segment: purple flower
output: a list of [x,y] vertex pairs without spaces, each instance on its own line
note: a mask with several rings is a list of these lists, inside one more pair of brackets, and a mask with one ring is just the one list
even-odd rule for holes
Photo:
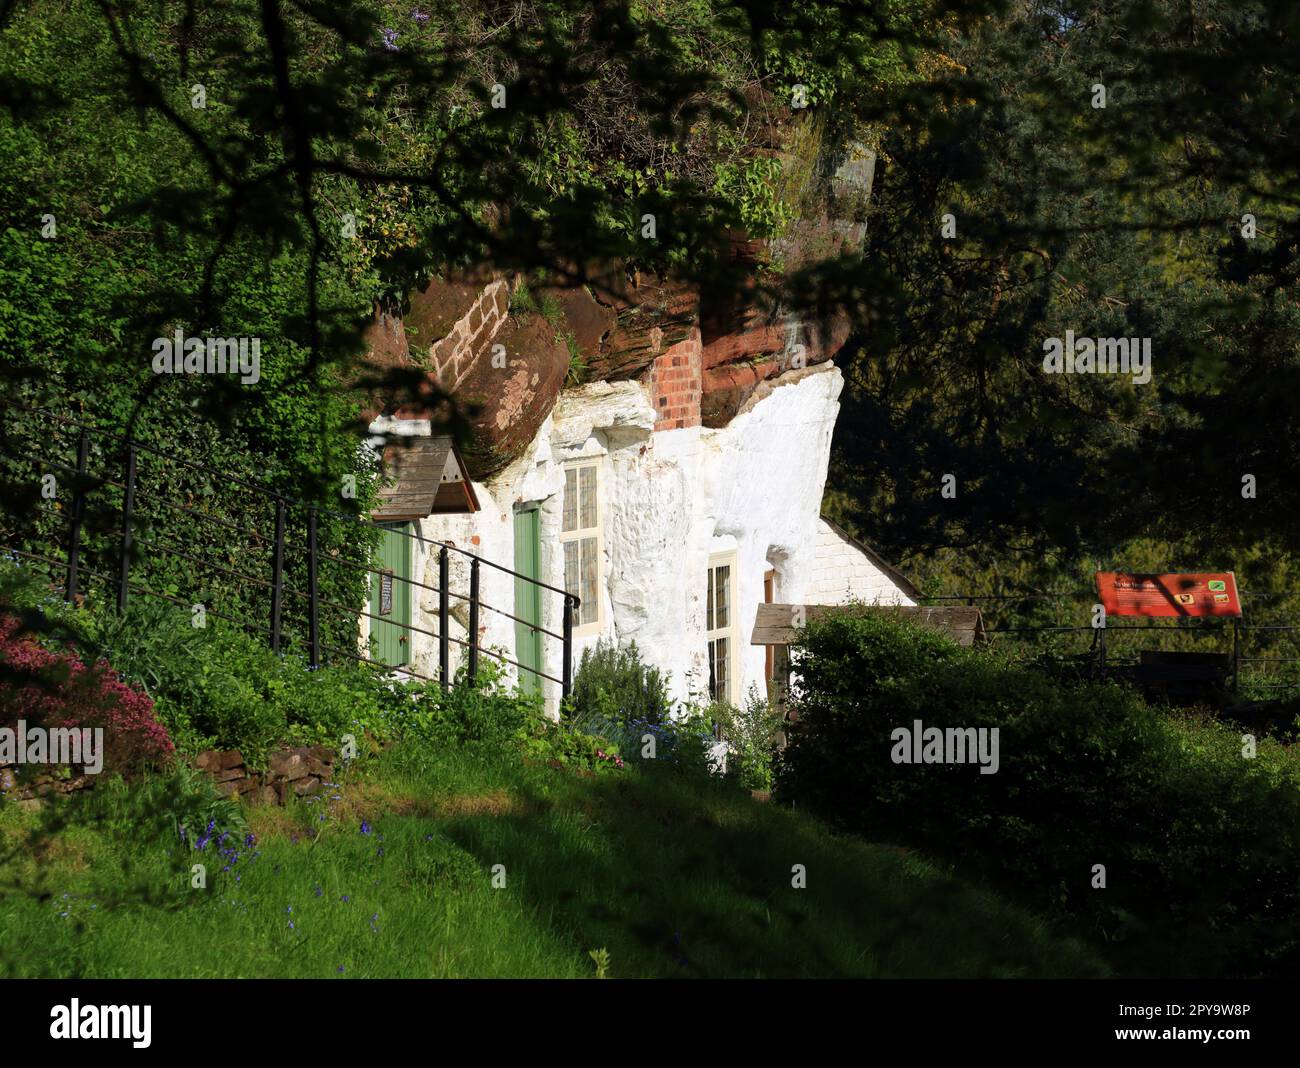
[[360,826],[360,833],[365,834],[371,834],[371,828],[368,822],[364,818]]
[[339,965],[337,969],[338,974],[339,973],[343,973],[345,969],[343,965]]
[[380,30],[383,47],[390,52],[395,52],[400,49],[396,42],[398,34],[394,29],[385,28]]
[[429,20],[429,15],[423,12],[418,8],[414,8],[410,14],[410,18],[418,23],[423,24]]

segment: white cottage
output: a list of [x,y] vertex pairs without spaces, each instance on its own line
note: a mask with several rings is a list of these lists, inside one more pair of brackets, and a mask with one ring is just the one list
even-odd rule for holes
[[[362,636],[370,657],[431,677],[439,674],[438,597],[441,542],[465,552],[449,552],[452,670],[463,662],[469,642],[469,553],[480,556],[478,646],[509,660],[508,671],[526,686],[540,685],[552,709],[560,697],[563,589],[581,598],[573,623],[574,661],[600,638],[637,645],[644,659],[667,673],[675,700],[742,699],[753,686],[762,690],[772,671],[772,657],[748,642],[758,603],[915,603],[915,589],[886,563],[822,518],[821,504],[843,376],[828,358],[833,347],[808,336],[803,359],[788,360],[789,328],[704,334],[694,316],[672,334],[668,317],[657,320],[632,375],[546,391],[552,330],[528,334],[529,315],[515,322],[498,281],[441,295],[462,300],[434,331],[428,359],[434,378],[457,397],[468,390],[489,398],[474,432],[495,441],[526,424],[532,433],[495,453],[495,469],[466,476],[467,486],[444,499],[467,501],[478,510],[429,508],[399,487],[392,491],[403,505],[378,514],[394,526],[386,558],[397,580],[387,587],[377,581]],[[432,419],[408,406],[375,417],[370,430],[389,439],[431,435]],[[380,320],[372,344],[415,362],[401,323]],[[644,314],[644,303],[594,329],[589,349],[599,356],[631,315]],[[451,484],[462,476],[445,449],[435,461]],[[536,579],[555,590],[520,581],[493,563]],[[567,371],[570,346],[556,356]],[[570,307],[569,323],[584,319]]]

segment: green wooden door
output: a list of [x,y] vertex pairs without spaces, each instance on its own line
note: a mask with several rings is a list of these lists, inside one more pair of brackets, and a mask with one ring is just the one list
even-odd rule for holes
[[[540,631],[541,617],[540,587],[521,578],[540,579],[540,513],[537,507],[515,511],[514,517],[514,570],[518,573],[515,579],[514,614],[517,618],[515,626],[516,648],[516,659],[522,667],[540,671],[542,667],[542,635]],[[520,670],[520,687],[527,693],[539,692],[540,680],[531,671]]]
[[381,524],[381,538],[373,566],[379,570],[379,574],[372,574],[370,608],[371,618],[371,658],[389,666],[404,666],[410,663],[410,632],[406,629],[411,623],[411,586],[408,580],[412,578],[409,523]]

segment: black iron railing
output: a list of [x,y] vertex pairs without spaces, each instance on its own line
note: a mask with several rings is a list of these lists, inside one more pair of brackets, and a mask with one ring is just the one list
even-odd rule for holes
[[[151,554],[172,556],[264,593],[264,622],[258,623],[204,606],[206,614],[231,622],[264,639],[275,652],[284,652],[287,599],[297,599],[306,616],[305,654],[313,668],[322,664],[326,653],[426,681],[436,681],[406,665],[387,664],[322,639],[324,614],[351,621],[351,631],[358,634],[360,618],[378,620],[411,634],[424,634],[437,642],[439,683],[451,686],[451,644],[464,648],[466,673],[472,683],[478,676],[483,655],[524,673],[559,684],[566,698],[572,687],[573,623],[579,597],[450,543],[433,541],[438,550],[438,585],[432,586],[332,551],[321,552],[319,529],[322,515],[377,531],[382,525],[366,517],[326,508],[320,503],[293,498],[273,488],[55,413],[11,403],[7,409],[36,415],[77,432],[75,466],[61,462],[49,447],[38,454],[17,448],[9,432],[0,443],[0,463],[11,486],[41,470],[71,475],[72,500],[61,521],[34,534],[31,519],[7,496],[0,506],[0,552],[49,570],[66,601],[83,599],[86,580],[101,580],[121,612],[134,594],[193,608],[187,600],[147,586],[139,579]],[[252,556],[262,549],[269,555],[262,575],[222,564],[139,531],[142,453],[236,486],[264,504],[268,534],[168,497],[165,491],[148,495],[150,504],[194,520],[218,525],[245,539],[240,547]],[[323,568],[350,568],[438,594],[436,631],[327,599],[320,590]],[[535,667],[478,644],[482,612],[493,612],[561,644],[560,677]],[[561,633],[485,602],[479,593],[484,565],[560,598]],[[103,525],[106,508],[116,514],[115,530],[100,541],[116,541],[115,549],[101,545],[89,563],[86,557],[88,505],[111,489],[117,501],[102,503],[96,514]],[[464,593],[451,589],[450,560],[453,552],[469,559],[469,589]],[[451,634],[451,601],[468,603],[467,641]],[[91,467],[92,444],[107,445],[97,450],[107,464],[113,458],[121,464],[121,482]],[[301,551],[306,590],[290,582],[286,557],[295,548]],[[287,534],[294,518],[305,532],[305,544],[294,544]],[[420,534],[388,527],[388,531],[429,544]]]
[[[1233,691],[1237,690],[1246,676],[1254,689],[1300,690],[1300,678],[1279,681],[1270,668],[1258,668],[1254,665],[1279,665],[1300,663],[1300,656],[1250,656],[1246,646],[1256,635],[1300,631],[1300,624],[1249,623],[1246,617],[1175,617],[1167,620],[1139,623],[1117,623],[1107,618],[1103,626],[1061,624],[1057,612],[1058,624],[1009,627],[986,626],[985,633],[990,640],[1001,635],[1013,635],[1030,645],[1041,635],[1090,635],[1087,647],[1074,656],[1040,656],[1045,660],[1063,663],[1085,660],[1091,662],[1093,673],[1101,677],[1111,675],[1122,676],[1140,663],[1136,654],[1117,654],[1110,639],[1121,639],[1137,632],[1162,632],[1185,639],[1217,636],[1222,642],[1231,641],[1230,663]],[[930,604],[964,604],[970,606],[996,606],[1048,602],[1058,606],[1064,604],[1077,606],[1097,597],[1094,591],[1060,592],[996,595],[930,595],[921,597],[920,602]],[[1268,600],[1279,595],[1242,589],[1239,594],[1244,604]]]

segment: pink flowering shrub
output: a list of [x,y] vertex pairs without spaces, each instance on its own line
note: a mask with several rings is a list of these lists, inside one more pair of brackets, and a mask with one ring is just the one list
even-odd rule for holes
[[19,624],[13,617],[0,615],[0,727],[16,728],[19,718],[29,727],[103,728],[105,772],[131,773],[166,761],[175,750],[166,728],[155,717],[153,703],[148,695],[123,683],[105,663],[88,670],[73,654],[52,652],[18,635]]

